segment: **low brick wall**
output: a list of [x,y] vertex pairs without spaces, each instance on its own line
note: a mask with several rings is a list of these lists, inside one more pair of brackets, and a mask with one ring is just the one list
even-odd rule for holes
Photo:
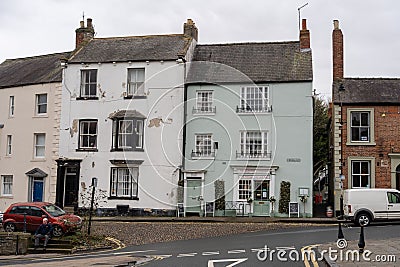
[[30,241],[31,243],[31,234],[27,233],[14,233],[0,232],[0,255],[7,255],[26,254],[28,250],[29,244]]

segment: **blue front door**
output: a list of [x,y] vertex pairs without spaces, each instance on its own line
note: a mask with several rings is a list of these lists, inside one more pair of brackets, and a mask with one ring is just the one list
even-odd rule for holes
[[39,202],[43,201],[43,180],[34,180],[33,183],[33,189],[32,200],[35,202]]

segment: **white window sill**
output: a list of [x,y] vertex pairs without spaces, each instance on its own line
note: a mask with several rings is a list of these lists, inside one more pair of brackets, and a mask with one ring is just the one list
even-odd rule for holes
[[192,113],[193,116],[213,116],[217,113],[213,112],[199,112],[195,113]]
[[358,142],[346,142],[346,145],[349,146],[374,146],[377,144],[374,142],[365,142],[362,141]]
[[2,199],[13,199],[13,195],[3,195],[1,196],[0,197]]
[[47,113],[42,115],[40,114],[36,114],[32,117],[35,118],[48,118],[48,114]]
[[206,160],[213,160],[216,158],[212,156],[192,156],[191,159],[195,159]]
[[32,162],[45,162],[46,160],[46,158],[35,158],[30,161]]

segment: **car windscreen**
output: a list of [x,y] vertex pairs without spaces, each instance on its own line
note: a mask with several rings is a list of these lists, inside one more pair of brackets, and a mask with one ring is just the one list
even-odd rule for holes
[[60,208],[54,205],[47,205],[42,207],[42,208],[46,210],[48,213],[54,217],[62,216],[63,215],[67,213]]

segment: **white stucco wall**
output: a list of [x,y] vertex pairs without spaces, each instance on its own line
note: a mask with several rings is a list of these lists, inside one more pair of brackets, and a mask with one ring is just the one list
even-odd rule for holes
[[[52,83],[0,89],[0,124],[4,124],[4,128],[0,129],[0,175],[13,175],[13,188],[12,196],[2,196],[3,191],[1,187],[0,194],[0,210],[4,211],[10,204],[16,202],[29,201],[29,179],[25,173],[35,168],[39,168],[48,175],[44,180],[44,189],[43,200],[46,201],[54,202],[57,170],[56,164],[54,160],[58,157],[58,134],[59,130],[58,123],[60,109],[61,87],[61,83]],[[45,133],[45,158],[37,159],[34,158],[34,133]],[[47,115],[43,116],[35,116],[36,94],[43,94],[47,93]],[[7,135],[12,135],[12,155],[6,157],[6,151]],[[9,116],[9,100],[10,96],[14,96],[15,100],[15,110],[13,118]]]
[[[65,77],[63,89],[60,143],[60,157],[72,159],[81,159],[80,184],[84,182],[86,186],[90,185],[92,176],[98,178],[98,187],[106,191],[109,196],[111,160],[144,160],[139,167],[138,189],[138,200],[109,200],[100,206],[114,208],[119,204],[126,204],[133,208],[172,209],[176,204],[176,190],[179,173],[178,169],[182,162],[181,154],[183,115],[183,88],[185,64],[172,61],[146,62],[86,64],[70,64],[65,71]],[[144,152],[133,151],[121,152],[110,152],[112,140],[112,120],[108,118],[110,114],[119,110],[135,110],[146,116],[144,131]],[[98,119],[98,127],[97,152],[76,152],[78,145],[78,131],[74,132],[71,138],[70,131],[75,121],[80,119]],[[147,97],[143,99],[124,99],[124,92],[126,92],[127,74],[127,68],[145,68],[145,89]],[[80,78],[80,69],[98,69],[97,80],[99,96],[99,100],[76,100],[76,96],[79,96]],[[154,126],[150,127],[152,118],[161,122],[159,127]]]

